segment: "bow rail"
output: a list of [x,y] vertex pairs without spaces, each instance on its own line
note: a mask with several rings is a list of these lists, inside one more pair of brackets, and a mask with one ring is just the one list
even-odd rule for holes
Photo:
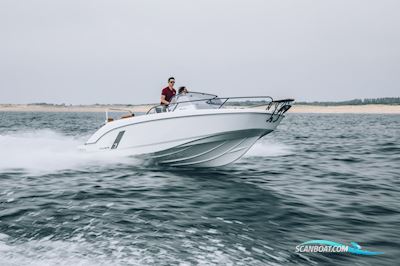
[[176,111],[178,107],[184,104],[196,104],[205,103],[208,108],[213,109],[219,109],[228,107],[241,108],[255,108],[265,106],[267,111],[272,111],[269,119],[272,123],[277,120],[273,116],[277,116],[278,118],[289,110],[294,99],[289,99],[275,100],[269,96],[256,96],[234,97],[219,97],[215,95],[209,94],[199,93],[195,93],[207,97],[200,99],[196,99],[183,101],[179,101],[180,96],[174,97],[169,106],[163,105],[157,105],[150,108],[146,114],[165,112],[172,112]]

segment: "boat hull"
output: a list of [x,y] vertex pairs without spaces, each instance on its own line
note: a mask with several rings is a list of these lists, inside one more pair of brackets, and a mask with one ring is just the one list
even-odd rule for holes
[[97,131],[88,141],[85,145],[85,149],[89,151],[102,151],[107,150],[135,156],[146,154],[146,157],[160,164],[172,166],[187,167],[215,167],[224,165],[234,162],[244,155],[258,139],[273,131],[284,116],[277,115],[271,119],[271,114],[258,110],[251,111],[237,110],[225,110],[204,110],[193,112],[175,112],[141,116],[108,123]]

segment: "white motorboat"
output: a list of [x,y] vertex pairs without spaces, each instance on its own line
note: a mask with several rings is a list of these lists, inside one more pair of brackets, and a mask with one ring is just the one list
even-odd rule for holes
[[256,141],[274,130],[281,121],[285,114],[290,108],[293,100],[289,99],[274,101],[270,96],[220,98],[215,95],[191,92],[185,95],[174,97],[168,107],[159,105],[152,108],[144,115],[135,116],[111,121],[107,115],[106,123],[98,131],[94,133],[84,145],[84,149],[88,151],[102,151],[117,152],[128,155],[144,155],[157,163],[171,166],[192,167],[214,167],[226,165],[239,159],[251,148]]

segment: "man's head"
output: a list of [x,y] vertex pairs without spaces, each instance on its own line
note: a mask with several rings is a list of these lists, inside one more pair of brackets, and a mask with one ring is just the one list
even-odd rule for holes
[[175,83],[175,78],[174,77],[170,77],[168,80],[168,85],[171,89],[174,85]]

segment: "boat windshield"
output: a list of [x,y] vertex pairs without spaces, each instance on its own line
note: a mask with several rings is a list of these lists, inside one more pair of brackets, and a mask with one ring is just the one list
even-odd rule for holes
[[227,108],[231,109],[246,108],[256,108],[265,106],[268,111],[273,105],[276,110],[283,110],[282,108],[286,106],[291,106],[292,99],[287,99],[275,101],[269,96],[257,96],[235,97],[229,97],[221,98],[216,95],[196,92],[192,92],[174,96],[171,100],[169,106],[161,105],[153,106],[147,113],[147,114],[177,111],[182,110],[216,109]]
[[193,92],[186,93],[188,94],[177,95],[172,98],[169,107],[168,106],[169,111],[184,110],[208,109],[217,109],[221,106],[222,102],[217,95],[203,93]]

